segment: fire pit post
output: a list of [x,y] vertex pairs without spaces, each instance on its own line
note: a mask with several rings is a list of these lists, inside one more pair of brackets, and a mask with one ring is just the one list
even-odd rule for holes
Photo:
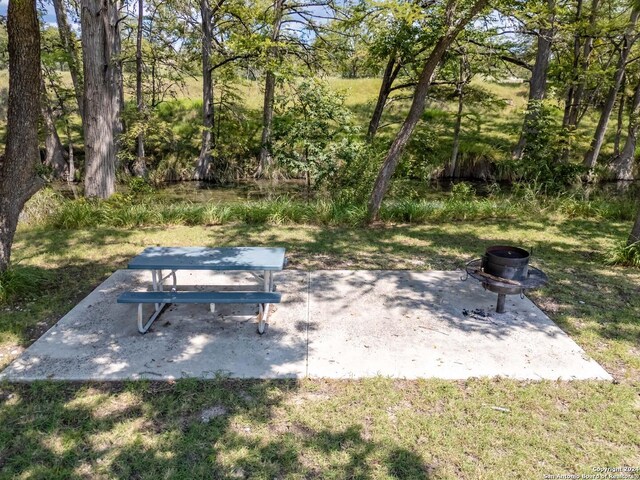
[[500,293],[498,295],[496,308],[496,312],[499,313],[504,313],[505,311],[505,306],[506,294]]

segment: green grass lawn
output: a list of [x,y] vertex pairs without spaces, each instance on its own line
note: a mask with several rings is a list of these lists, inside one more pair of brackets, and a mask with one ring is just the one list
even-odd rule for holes
[[607,250],[627,236],[631,222],[584,218],[572,219],[552,214],[534,215],[524,220],[437,221],[427,225],[385,224],[374,228],[230,223],[225,225],[60,230],[23,226],[16,237],[14,258],[20,268],[42,278],[39,290],[30,298],[13,303],[0,312],[0,367],[5,365],[132,256],[148,245],[224,245],[245,244],[286,246],[292,269],[455,269],[481,253],[488,244],[507,242],[534,248],[533,264],[545,270],[552,281],[530,297],[615,378],[616,382],[528,382],[498,379],[396,381],[382,378],[357,381],[242,381],[238,380],[108,383],[41,382],[27,385],[6,383],[0,386],[0,478],[452,478],[541,478],[545,474],[593,473],[593,467],[640,466],[640,318],[640,270],[603,265]]

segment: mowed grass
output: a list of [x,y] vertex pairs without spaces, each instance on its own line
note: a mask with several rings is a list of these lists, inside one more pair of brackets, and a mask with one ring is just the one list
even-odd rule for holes
[[359,381],[180,381],[175,383],[75,384],[40,383],[2,388],[0,440],[1,478],[66,478],[285,479],[452,479],[543,478],[543,474],[592,473],[594,467],[638,465],[637,392],[629,386],[590,382],[574,383],[547,382],[525,383],[500,380],[471,380],[457,383],[437,380],[401,381],[377,378]]
[[356,381],[283,381],[189,380],[167,383],[134,382],[121,384],[45,382],[26,385],[4,383],[0,388],[0,478],[471,478],[540,478],[545,474],[592,473],[595,466],[639,466],[640,374],[640,287],[640,270],[603,265],[607,251],[629,233],[630,221],[533,216],[525,220],[440,222],[427,225],[385,224],[373,228],[232,223],[222,226],[171,226],[124,229],[98,227],[91,229],[49,230],[22,227],[17,235],[14,253],[18,268],[34,268],[46,273],[38,292],[2,310],[0,324],[1,366],[5,365],[117,268],[124,268],[128,259],[149,245],[281,245],[287,248],[291,269],[455,269],[479,255],[488,244],[511,243],[534,248],[533,264],[545,270],[552,282],[530,296],[579,344],[614,376],[617,382],[528,382],[498,379],[396,381],[382,378]]

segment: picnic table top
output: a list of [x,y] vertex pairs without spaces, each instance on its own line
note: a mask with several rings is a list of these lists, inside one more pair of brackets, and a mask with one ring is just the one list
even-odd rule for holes
[[230,247],[218,248],[196,247],[149,247],[131,260],[128,265],[128,269],[145,269],[158,270],[162,269],[211,270],[282,270],[284,266],[285,249],[278,247]]

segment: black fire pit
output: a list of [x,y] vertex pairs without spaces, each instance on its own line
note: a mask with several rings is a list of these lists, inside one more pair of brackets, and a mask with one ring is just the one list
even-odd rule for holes
[[485,289],[498,294],[496,313],[505,313],[505,295],[524,294],[525,290],[535,289],[546,284],[548,280],[547,276],[540,270],[529,265],[530,253],[522,248],[510,246],[491,246],[486,249],[485,254],[479,259],[474,259],[466,264],[466,275],[462,280],[466,280],[469,276],[481,282]]

